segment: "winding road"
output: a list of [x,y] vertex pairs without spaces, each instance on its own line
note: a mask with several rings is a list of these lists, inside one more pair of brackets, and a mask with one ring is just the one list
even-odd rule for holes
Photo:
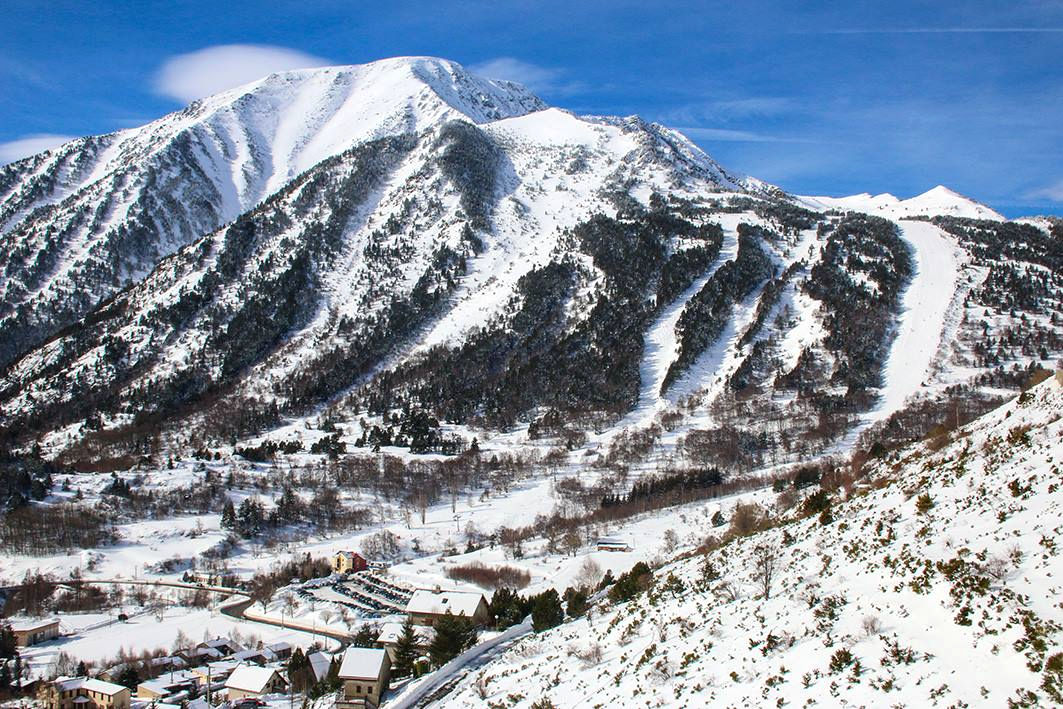
[[530,616],[521,623],[508,629],[496,637],[474,646],[429,675],[417,685],[386,702],[387,709],[412,709],[433,704],[443,698],[439,696],[446,686],[457,679],[471,668],[477,666],[508,645],[532,632],[532,624]]

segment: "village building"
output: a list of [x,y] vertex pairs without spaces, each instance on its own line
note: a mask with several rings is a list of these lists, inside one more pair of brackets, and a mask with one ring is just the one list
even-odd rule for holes
[[230,659],[211,662],[203,666],[192,668],[190,671],[196,674],[201,680],[205,687],[208,681],[211,688],[219,688],[224,682],[241,663]]
[[187,663],[181,656],[165,656],[153,658],[149,660],[149,665],[153,674],[157,674],[161,672],[179,670],[183,670],[187,668]]
[[230,674],[224,685],[230,702],[250,697],[256,698],[269,694],[278,693],[286,691],[288,683],[282,672],[275,668],[246,665],[240,665]]
[[334,572],[346,574],[355,573],[366,570],[368,566],[366,559],[356,552],[350,551],[339,551],[333,556],[332,567]]
[[251,649],[238,652],[232,655],[230,659],[243,663],[250,663],[262,666],[268,663],[276,661],[276,655],[270,650],[265,648],[261,649]]
[[126,687],[101,680],[82,677],[72,678],[61,677],[43,687],[41,698],[48,709],[130,709],[130,690]]
[[336,703],[337,709],[375,709],[379,706],[382,694],[387,690],[390,673],[391,662],[386,651],[382,649],[350,647],[345,651],[338,675],[343,684],[342,696]]
[[[403,623],[390,622],[382,624],[381,631],[376,640],[378,644],[382,645],[387,652],[392,663],[395,661],[397,645],[403,634]],[[431,627],[420,625],[415,627],[415,642],[414,647],[419,650],[426,650],[434,638],[435,632]]]
[[332,657],[326,653],[319,651],[310,653],[306,656],[314,675],[315,682],[320,682],[327,678],[332,664]]
[[198,646],[194,648],[178,650],[175,654],[185,661],[188,666],[195,666],[221,659],[228,654],[217,648],[202,646]]
[[265,645],[267,649],[273,654],[277,661],[287,661],[292,656],[293,650],[292,645],[287,642],[281,641]]
[[202,680],[198,673],[187,670],[168,672],[155,679],[144,681],[138,684],[135,698],[153,700],[167,700],[171,702],[179,702],[197,693],[198,687]]
[[457,591],[442,591],[438,589],[432,590],[422,589],[415,591],[406,606],[406,612],[413,623],[417,625],[432,626],[441,618],[448,614],[469,618],[477,625],[486,625],[490,619],[488,604],[482,593]]
[[219,637],[198,644],[196,648],[210,648],[219,651],[222,657],[229,656],[245,650],[243,646],[229,638],[223,637]]
[[602,537],[597,540],[596,546],[598,551],[623,552],[630,552],[633,548],[629,542],[621,538],[615,537]]
[[60,619],[47,619],[45,620],[35,620],[15,621],[11,622],[11,629],[15,636],[16,644],[20,647],[26,647],[38,644],[59,637]]

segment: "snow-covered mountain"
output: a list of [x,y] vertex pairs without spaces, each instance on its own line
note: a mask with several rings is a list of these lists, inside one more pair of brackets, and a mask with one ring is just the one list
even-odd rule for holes
[[124,286],[145,276],[159,259],[239,216],[310,168],[358,144],[391,135],[414,134],[458,117],[476,124],[521,115],[546,108],[540,100],[518,84],[475,77],[453,62],[427,58],[398,58],[365,65],[284,72],[202,100],[140,128],[79,139],[0,169],[0,269],[6,276],[0,284],[0,364],[69,324]]
[[[792,198],[769,184],[728,171],[677,132],[636,118],[582,117],[546,105],[514,83],[486,81],[445,60],[415,58],[279,74],[202,101],[140,129],[75,142],[8,167],[0,174],[6,275],[1,313],[0,432],[18,447],[37,441],[72,458],[125,460],[144,449],[231,446],[313,418],[342,423],[346,442],[438,451],[441,420],[465,437],[524,430],[528,438],[580,429],[590,454],[624,430],[661,428],[662,455],[692,454],[692,434],[726,438],[741,470],[847,446],[870,427],[903,438],[925,426],[896,416],[916,404],[920,420],[959,392],[971,403],[1017,388],[1032,365],[1060,356],[1061,242],[1053,230],[1009,222],[941,187],[911,200]],[[408,432],[418,410],[437,421],[430,434]]]
[[895,219],[941,216],[982,220],[1005,221],[1004,217],[990,208],[943,186],[939,185],[922,194],[902,200],[888,193],[873,196],[867,193],[842,197],[810,196],[797,197],[798,201],[813,209],[822,210],[857,211]]
[[[698,706],[1059,706],[1063,701],[1059,595],[1063,561],[1056,541],[1063,509],[1059,462],[1063,449],[1063,374],[1059,374],[966,427],[852,468],[847,477],[826,486],[795,490],[788,480],[759,504],[724,502],[720,513],[727,526],[713,526],[702,516],[703,547],[681,549],[680,559],[656,568],[631,600],[603,593],[589,611],[550,630],[527,637],[469,672],[430,707],[581,706],[591,697],[595,705]],[[653,522],[659,529],[694,512],[678,507]]]

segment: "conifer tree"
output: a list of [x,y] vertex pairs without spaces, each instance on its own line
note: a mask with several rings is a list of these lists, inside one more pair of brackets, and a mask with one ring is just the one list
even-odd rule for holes
[[394,661],[392,667],[393,673],[398,677],[403,677],[413,674],[414,664],[418,656],[416,630],[408,616],[402,627],[402,632],[396,644]]
[[289,660],[287,670],[288,678],[293,692],[304,692],[312,683],[312,669],[309,660],[303,652],[302,648],[296,648]]
[[241,504],[237,516],[237,526],[240,534],[246,538],[250,538],[256,536],[261,530],[263,519],[263,512],[261,503],[252,498],[247,498]]
[[132,690],[135,690],[140,681],[139,675],[135,667],[131,664],[127,664],[118,675],[115,682]]
[[561,601],[555,589],[549,589],[536,597],[532,608],[532,620],[534,632],[539,632],[559,625],[563,620],[563,611]]
[[448,612],[434,626],[435,636],[429,647],[429,652],[432,663],[437,666],[441,666],[475,644],[477,633],[476,628],[470,620],[463,616],[455,616]]
[[224,505],[221,517],[220,525],[223,529],[234,530],[236,526],[236,514],[232,499],[227,499]]

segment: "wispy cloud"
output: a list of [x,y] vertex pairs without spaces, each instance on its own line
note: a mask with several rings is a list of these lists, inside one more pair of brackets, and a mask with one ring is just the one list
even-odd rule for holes
[[233,44],[209,47],[196,51],[171,57],[160,68],[154,77],[154,88],[156,92],[185,103],[256,80],[274,72],[327,65],[327,60],[296,50],[278,46]]
[[802,31],[798,31],[799,34],[998,34],[1031,33],[1063,33],[1063,27],[919,27],[915,28],[868,28],[818,29]]
[[1052,184],[1045,187],[1028,192],[1025,196],[1029,199],[1038,200],[1047,200],[1049,201],[1063,203],[1063,178]]
[[669,124],[702,125],[712,123],[716,124],[738,121],[748,122],[749,119],[774,117],[801,111],[800,107],[788,98],[773,96],[751,96],[730,99],[692,102],[673,107],[661,114],[660,120]]
[[511,57],[500,57],[469,66],[469,70],[476,74],[491,79],[514,81],[537,93],[549,93],[561,95],[573,94],[584,90],[585,86],[580,82],[566,80],[564,70],[542,66]]
[[32,134],[12,141],[0,143],[0,164],[6,164],[56,147],[75,138],[75,136],[56,134]]
[[691,126],[679,126],[674,129],[692,139],[699,140],[737,142],[819,142],[808,138],[801,138],[770,135],[750,131],[719,128]]

